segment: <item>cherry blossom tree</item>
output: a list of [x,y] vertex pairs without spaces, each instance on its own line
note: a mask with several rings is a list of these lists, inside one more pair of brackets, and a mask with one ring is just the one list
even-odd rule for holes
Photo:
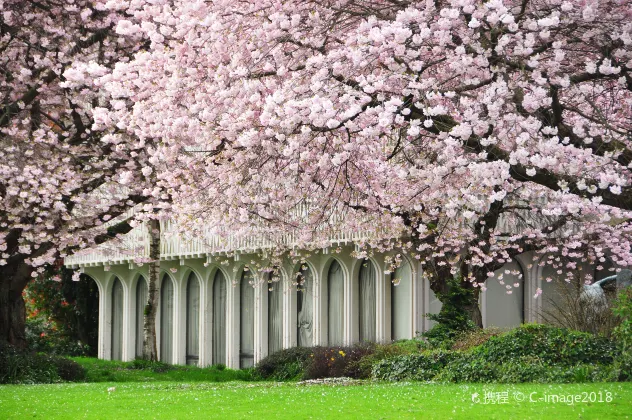
[[[113,106],[104,118],[140,138],[161,138],[164,144],[154,156],[167,164],[169,172],[161,176],[177,198],[177,212],[193,232],[197,223],[212,224],[220,235],[229,227],[232,235],[294,233],[298,247],[321,247],[333,232],[342,228],[376,232],[358,255],[401,247],[420,261],[435,293],[445,293],[446,279],[458,275],[463,286],[473,289],[472,318],[480,323],[476,297],[490,275],[516,255],[529,250],[560,255],[566,259],[549,262],[573,272],[585,260],[599,265],[609,257],[617,266],[632,266],[630,243],[632,206],[632,6],[628,0],[457,0],[435,1],[347,0],[315,1],[304,0],[202,1],[116,1],[111,5],[135,17],[117,22],[116,32],[133,40],[146,35],[151,47],[97,80],[112,96]],[[116,106],[128,100],[133,106]]]
[[31,2],[7,0],[0,3],[0,93],[2,100],[0,115],[0,338],[21,347],[26,344],[24,333],[25,310],[22,293],[29,280],[43,274],[46,266],[76,250],[108,240],[132,229],[125,221],[105,228],[104,224],[147,198],[143,193],[145,174],[140,170],[147,164],[149,141],[132,138],[114,129],[94,130],[93,123],[100,120],[111,106],[101,95],[92,80],[105,74],[120,60],[125,61],[145,46],[142,39],[122,38],[113,30],[125,14],[105,7],[106,1],[82,0],[62,2],[43,0]]

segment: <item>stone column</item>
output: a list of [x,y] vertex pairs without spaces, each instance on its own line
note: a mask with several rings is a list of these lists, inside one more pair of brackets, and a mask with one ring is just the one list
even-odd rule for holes
[[132,301],[131,278],[129,275],[124,278],[119,278],[123,287],[123,318],[122,341],[122,361],[129,361],[135,359],[135,352],[133,346],[135,341],[133,336],[134,330],[133,321],[134,319],[132,309]]
[[293,283],[294,276],[291,272],[289,276],[282,276],[283,288],[283,348],[297,347],[297,296],[296,287]]
[[267,356],[268,344],[268,330],[267,326],[268,312],[267,300],[268,294],[268,285],[267,281],[263,282],[261,281],[259,273],[257,273],[255,291],[254,338],[254,345],[255,349],[254,356],[254,362],[255,364]]
[[346,258],[340,262],[345,273],[344,286],[344,344],[349,346],[359,340],[358,317],[358,274],[353,272],[354,264],[361,264],[363,260],[350,260]]
[[[239,369],[240,365],[240,357],[239,359],[240,344],[240,282],[235,283],[233,279],[228,279],[227,294],[227,303],[226,336],[226,343],[227,347],[226,351],[227,359],[227,367],[234,369]],[[240,273],[232,275],[239,275]]]
[[172,363],[176,364],[185,365],[186,363],[186,334],[187,328],[186,324],[187,316],[187,298],[186,293],[187,279],[182,277],[181,268],[174,277],[174,302],[173,327],[174,331],[173,336],[173,358]]
[[377,342],[389,342],[391,337],[390,326],[390,275],[384,274],[384,269],[379,269],[378,274],[376,277],[376,324],[376,338]]

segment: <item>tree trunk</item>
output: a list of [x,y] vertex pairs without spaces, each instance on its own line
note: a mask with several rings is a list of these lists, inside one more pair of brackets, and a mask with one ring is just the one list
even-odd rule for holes
[[149,257],[148,300],[144,313],[144,339],[143,358],[149,360],[154,361],[158,360],[157,353],[156,326],[156,316],[158,301],[157,284],[158,284],[160,265],[160,222],[157,220],[151,220],[146,224],[149,231],[150,242]]
[[25,332],[25,327],[26,311],[22,293],[28,283],[31,279],[31,273],[32,269],[22,261],[17,262],[11,262],[0,269],[0,341],[5,341],[19,348],[26,348],[27,344]]
[[468,302],[464,302],[463,310],[469,315],[470,320],[479,328],[483,328],[482,314],[479,303],[480,289],[479,287],[474,287],[472,283],[468,281],[462,281],[460,286],[466,289],[471,290],[471,297]]
[[[444,314],[444,318],[452,316],[455,311],[466,314],[469,319],[475,325],[482,329],[482,315],[479,304],[480,288],[474,286],[471,282],[462,279],[458,282],[459,290],[453,289],[457,284],[453,281],[453,276],[447,268],[436,272],[429,279],[430,287],[437,297],[442,303],[442,308],[439,314]],[[450,324],[458,325],[457,320],[446,319]]]

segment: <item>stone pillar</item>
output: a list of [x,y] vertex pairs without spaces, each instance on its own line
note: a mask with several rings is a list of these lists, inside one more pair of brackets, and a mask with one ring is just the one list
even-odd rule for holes
[[205,278],[201,278],[200,281],[200,354],[198,363],[200,367],[204,367],[210,365],[212,360],[210,357],[211,347],[211,338],[212,334],[210,329],[211,323],[211,316],[212,312],[210,311],[211,303],[211,296],[209,283],[209,279]]
[[421,264],[420,265],[418,260],[412,259],[411,264],[413,279],[413,296],[412,303],[414,316],[412,326],[412,336],[413,338],[425,331],[425,319],[426,307],[424,304],[424,277]]
[[283,288],[283,348],[297,347],[297,296],[296,287],[293,283],[295,278],[294,273],[290,272],[288,276],[282,276]]
[[314,314],[314,325],[313,330],[314,346],[323,345],[327,345],[328,338],[327,333],[327,329],[328,325],[327,320],[327,273],[319,269],[314,274],[314,302],[313,306]]
[[108,302],[107,301],[107,296],[105,284],[101,281],[94,277],[93,278],[97,284],[99,291],[99,309],[98,332],[98,342],[97,357],[100,359],[106,359],[106,347],[109,348],[109,343],[106,342],[105,331],[107,327],[106,322],[106,315]]
[[174,302],[173,327],[174,331],[173,336],[173,358],[172,363],[182,365],[186,365],[186,334],[187,328],[186,324],[187,318],[187,298],[186,293],[187,279],[183,277],[180,269],[175,276],[174,283]]
[[353,270],[357,264],[361,264],[363,260],[346,259],[339,261],[345,273],[344,284],[344,343],[348,346],[359,341],[359,316],[358,297],[359,293],[358,286],[358,274]]
[[384,270],[380,269],[376,278],[376,324],[376,340],[379,342],[389,342],[391,337],[390,324],[390,275],[384,274]]
[[103,359],[107,360],[111,360],[112,356],[112,292],[113,276],[103,282],[103,293],[100,297],[100,303],[103,302],[103,308],[100,304],[100,320],[104,327],[99,329],[102,331]]
[[[239,353],[240,349],[240,283],[233,280],[235,279],[227,279],[228,283],[227,288],[227,301],[226,338],[226,343],[227,367],[234,369],[239,369],[240,363]],[[238,273],[232,275],[238,275],[242,272],[240,270]]]
[[255,364],[267,356],[268,344],[268,327],[267,329],[268,309],[267,301],[268,293],[268,285],[267,281],[261,281],[260,275],[258,272],[257,275],[255,289],[254,340],[254,345],[255,349],[254,356],[254,362]]
[[132,361],[135,357],[135,352],[133,347],[134,343],[134,328],[133,324],[134,318],[132,310],[132,295],[131,284],[132,280],[129,275],[124,278],[119,278],[123,287],[123,318],[122,341],[122,361]]

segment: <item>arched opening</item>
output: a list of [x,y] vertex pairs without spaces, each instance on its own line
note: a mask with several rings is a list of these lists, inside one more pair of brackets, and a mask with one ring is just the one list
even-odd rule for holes
[[272,273],[270,273],[268,283],[268,354],[272,354],[282,349],[283,332],[282,325],[283,319],[282,321],[283,294],[281,280],[272,282]]
[[121,282],[118,278],[115,278],[112,288],[111,337],[111,360],[122,360],[123,338],[123,302],[124,294]]
[[373,264],[370,260],[366,259],[362,263],[359,272],[359,312],[358,316],[359,326],[359,340],[372,342],[376,341],[376,272]]
[[494,272],[494,276],[486,280],[485,301],[486,327],[514,328],[524,322],[524,277],[520,265],[515,261],[511,261],[499,269]]
[[312,272],[308,265],[303,265],[297,277],[297,345],[301,347],[311,347],[313,344],[313,297],[314,285]]
[[250,270],[244,269],[241,277],[240,290],[240,368],[246,368],[254,366],[254,304],[255,300],[254,289],[254,279]]
[[142,357],[143,355],[144,341],[145,343],[144,334],[145,308],[148,302],[148,290],[147,283],[143,277],[139,277],[136,287],[136,312],[135,316],[136,334],[136,346],[135,353],[136,357]]
[[186,334],[186,363],[189,365],[197,365],[199,360],[199,333],[200,311],[200,285],[197,276],[193,273],[191,273],[188,279],[187,288],[187,307]]
[[226,309],[227,289],[226,280],[222,272],[218,270],[215,276],[213,284],[213,303],[212,326],[213,349],[212,360],[212,364],[226,364]]
[[412,273],[410,265],[405,259],[391,276],[391,339],[396,340],[413,338],[411,331],[412,327]]
[[328,272],[328,342],[329,346],[344,345],[344,276],[342,268],[338,262],[334,260],[331,265]]
[[173,283],[169,277],[166,274],[163,278],[161,286],[161,315],[160,323],[161,327],[160,338],[160,360],[166,363],[173,363],[173,334],[174,290]]

